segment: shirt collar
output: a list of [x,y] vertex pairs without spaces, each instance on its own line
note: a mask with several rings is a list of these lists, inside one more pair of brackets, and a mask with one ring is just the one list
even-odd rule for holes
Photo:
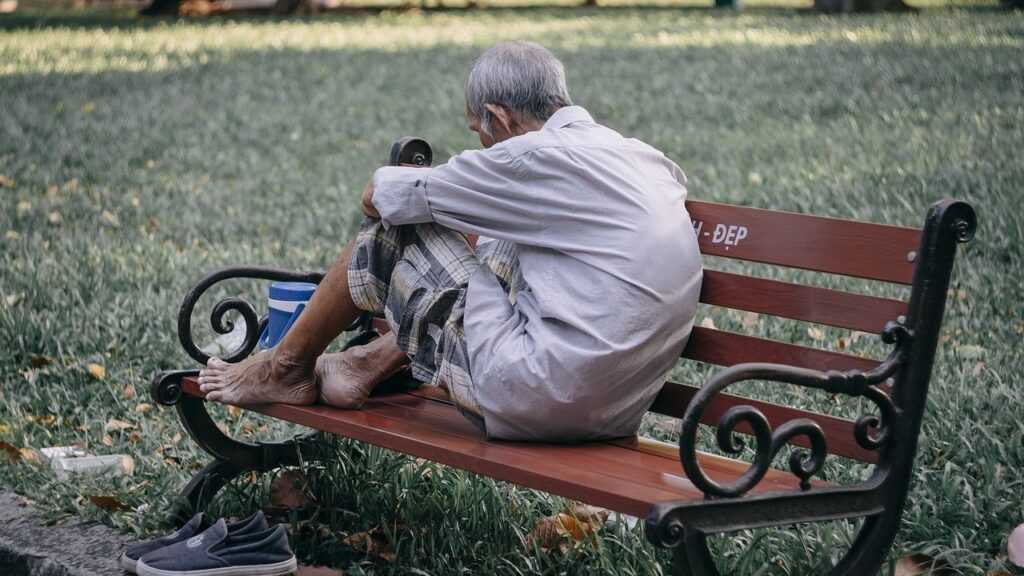
[[545,122],[543,129],[555,129],[562,128],[576,122],[584,121],[587,122],[593,122],[594,120],[587,110],[580,106],[573,105],[560,108]]

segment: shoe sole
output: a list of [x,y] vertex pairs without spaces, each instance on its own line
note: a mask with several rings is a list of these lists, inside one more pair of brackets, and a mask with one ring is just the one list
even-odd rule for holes
[[137,574],[137,561],[132,559],[128,557],[124,554],[122,554],[119,559],[120,565],[123,570],[132,574]]
[[195,570],[176,571],[172,570],[162,570],[148,566],[141,560],[137,561],[136,568],[138,576],[283,576],[297,571],[297,560],[293,555],[290,559],[273,564],[241,566]]

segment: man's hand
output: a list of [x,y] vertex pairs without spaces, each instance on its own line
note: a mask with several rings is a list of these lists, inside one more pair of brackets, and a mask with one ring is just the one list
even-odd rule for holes
[[372,177],[366,187],[362,195],[361,205],[363,213],[368,217],[376,219],[380,219],[380,215],[372,203],[374,191]]

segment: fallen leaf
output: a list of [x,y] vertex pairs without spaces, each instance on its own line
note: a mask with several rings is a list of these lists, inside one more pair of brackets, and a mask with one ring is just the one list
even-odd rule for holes
[[93,378],[97,380],[101,380],[105,379],[106,375],[105,367],[99,364],[93,363],[89,363],[86,368],[88,372]]
[[5,238],[12,241],[20,238],[20,234],[17,231],[13,230],[8,230],[5,234]]
[[14,446],[9,443],[4,441],[0,441],[0,450],[6,453],[10,462],[15,462],[20,461],[21,457],[20,449]]
[[1020,569],[1024,569],[1024,523],[1014,529],[1008,538],[1007,545],[1008,559],[1011,564]]
[[13,307],[18,304],[22,297],[22,294],[9,294],[11,295],[6,295],[4,301],[8,307]]
[[16,187],[16,182],[12,179],[5,175],[0,175],[0,188],[12,188]]
[[141,442],[142,438],[140,433],[136,431],[132,431],[129,435],[128,440],[132,443],[136,443]]
[[101,219],[103,223],[111,227],[115,228],[120,227],[120,221],[118,216],[110,211],[104,210],[101,214]]
[[30,365],[36,368],[44,367],[49,365],[53,363],[53,359],[51,357],[44,355],[38,354],[30,356]]
[[53,211],[48,214],[47,218],[50,224],[55,225],[59,225],[63,220],[62,216],[59,212]]
[[813,340],[817,341],[821,341],[825,340],[825,335],[824,331],[818,328],[814,327],[807,327],[807,333]]
[[21,460],[28,462],[39,462],[41,459],[40,454],[36,451],[30,448],[21,448],[19,451]]
[[97,495],[89,495],[87,497],[90,502],[100,508],[109,511],[121,511],[130,509],[130,507],[113,496]]
[[242,410],[240,407],[233,405],[227,405],[227,412],[231,418],[236,419],[240,417]]
[[609,515],[609,511],[598,507],[582,504],[576,504],[566,510],[554,515],[543,518],[536,524],[527,539],[527,544],[531,546],[536,545],[545,551],[556,547],[564,552],[576,543],[589,539],[604,525]]
[[36,423],[46,426],[51,426],[57,421],[57,416],[50,414],[35,417]]
[[715,329],[716,325],[711,317],[706,317],[701,320],[699,325],[704,328],[711,329]]
[[91,113],[95,111],[96,107],[95,103],[91,101],[84,103],[81,107],[81,111],[84,113]]
[[121,459],[120,466],[125,475],[131,476],[134,472],[135,468],[135,461],[131,456],[125,455]]
[[104,435],[101,441],[105,446],[111,446],[115,443],[114,442],[113,438],[108,434],[104,434]]
[[120,431],[133,428],[136,426],[132,423],[121,420],[115,419],[110,419],[105,425],[104,430],[107,432],[116,431]]
[[150,403],[141,403],[135,406],[135,411],[138,413],[145,414],[151,411],[153,407]]
[[302,508],[309,503],[305,490],[307,482],[306,477],[299,470],[287,470],[274,479],[271,485],[270,506],[292,509]]
[[394,549],[388,540],[383,530],[379,527],[375,527],[368,531],[354,533],[342,539],[343,543],[358,551],[366,553],[368,556],[380,558],[389,561],[393,561],[395,557]]
[[180,432],[176,432],[174,436],[172,438],[172,443],[176,444],[181,441],[182,437],[181,433]]
[[79,185],[79,181],[77,178],[73,178],[65,182],[63,186],[63,190],[68,191],[72,191],[77,190]]
[[984,372],[985,368],[985,362],[977,362],[972,370],[972,375],[976,377],[980,376]]
[[133,195],[130,201],[131,206],[135,208],[139,208],[141,203],[139,197]]
[[20,217],[29,212],[32,208],[31,203],[25,200],[22,200],[17,203],[16,208],[16,214]]
[[125,399],[132,399],[136,397],[136,392],[135,387],[131,384],[124,384],[122,394]]
[[54,197],[58,194],[59,190],[58,186],[54,184],[51,184],[47,186],[46,192],[47,196]]

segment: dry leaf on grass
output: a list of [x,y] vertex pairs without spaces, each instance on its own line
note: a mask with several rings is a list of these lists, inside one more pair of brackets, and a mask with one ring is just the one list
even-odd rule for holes
[[105,367],[99,364],[95,363],[89,363],[86,367],[87,372],[96,380],[104,380],[106,376],[106,372]]
[[135,410],[138,413],[145,414],[151,411],[153,407],[148,403],[141,403],[136,405]]
[[17,462],[21,460],[21,454],[20,449],[14,446],[7,442],[0,441],[0,450],[6,453],[8,458],[10,462]]
[[47,217],[48,222],[53,225],[59,225],[63,221],[63,217],[59,212],[55,211],[51,211]]
[[12,188],[16,187],[16,182],[12,179],[5,175],[0,175],[0,188]]
[[946,563],[925,554],[918,553],[905,556],[898,561],[895,566],[894,576],[944,576],[951,573]]
[[99,508],[110,511],[121,511],[130,509],[130,507],[114,497],[102,495],[89,495],[87,497],[90,502]]
[[134,424],[121,420],[115,419],[111,419],[106,423],[104,428],[105,432],[118,431],[134,428],[135,426]]
[[395,560],[395,552],[384,531],[379,527],[375,527],[368,531],[354,533],[344,538],[342,542],[356,550],[365,553],[369,556],[391,561]]
[[120,221],[118,216],[110,211],[104,210],[101,214],[101,220],[103,224],[115,228],[120,227]]
[[302,508],[308,504],[309,500],[305,492],[307,481],[303,473],[296,470],[288,470],[279,475],[271,484],[270,503],[272,507],[290,509]]
[[824,331],[818,328],[814,327],[807,327],[807,333],[813,340],[817,341],[821,341],[825,340],[826,336]]
[[30,365],[35,368],[39,368],[47,366],[53,363],[53,358],[45,355],[38,354],[30,356]]
[[602,508],[581,504],[577,504],[564,511],[552,516],[542,518],[533,529],[527,539],[527,546],[536,545],[545,551],[556,547],[564,553],[576,543],[592,537],[604,525],[609,515],[609,511]]

